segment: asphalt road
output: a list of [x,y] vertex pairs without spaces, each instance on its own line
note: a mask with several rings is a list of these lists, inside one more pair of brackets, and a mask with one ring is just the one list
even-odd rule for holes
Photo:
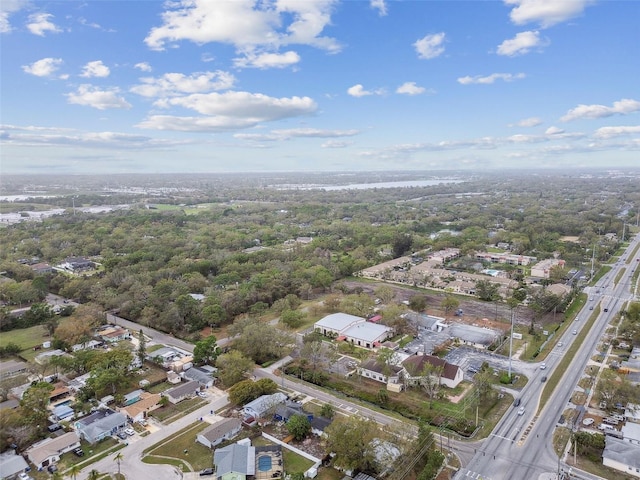
[[[629,275],[625,274],[618,284],[614,286],[614,280],[620,269],[629,266],[622,262],[613,266],[612,270],[598,282],[598,287],[590,287],[588,293],[595,297],[578,315],[573,327],[569,328],[560,340],[564,343],[563,347],[556,347],[546,360],[547,369],[534,376],[523,390],[521,396],[525,414],[519,415],[515,407],[502,418],[468,465],[457,473],[454,479],[501,480],[524,479],[556,479],[560,470],[569,470],[568,466],[561,463],[552,446],[552,438],[560,415],[568,406],[573,391],[607,326],[621,306],[627,301],[633,299]],[[542,374],[551,375],[568,345],[581,335],[585,339],[559,384],[539,416],[535,417],[544,383],[539,380]],[[583,327],[592,312],[587,307],[598,301],[601,305],[601,312],[590,332],[583,331]],[[573,478],[597,479],[601,478],[573,468]],[[640,241],[637,236],[631,243],[622,257],[626,258]],[[578,334],[573,335],[574,328]]]

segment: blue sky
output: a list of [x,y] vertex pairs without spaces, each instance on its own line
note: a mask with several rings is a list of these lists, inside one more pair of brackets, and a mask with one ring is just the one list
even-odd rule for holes
[[0,4],[1,80],[1,173],[68,174],[206,172],[404,170],[626,167],[640,166],[640,2],[601,0],[407,1],[379,0],[298,0],[50,1],[2,0]]

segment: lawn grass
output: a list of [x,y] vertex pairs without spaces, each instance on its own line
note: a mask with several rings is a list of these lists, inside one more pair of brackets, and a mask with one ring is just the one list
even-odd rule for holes
[[[23,351],[28,350],[33,351],[33,347],[37,346],[50,339],[43,325],[37,325],[32,327],[21,329],[17,329],[2,333],[0,336],[0,347],[5,347],[9,343],[13,343],[19,346]],[[34,352],[34,356],[40,352]]]
[[155,459],[152,463],[166,463],[177,464],[161,460],[165,460],[156,456],[170,457],[182,463],[182,459],[192,465],[194,469],[199,470],[212,466],[212,462],[213,454],[212,450],[196,442],[196,437],[199,433],[210,425],[206,422],[199,422],[192,425],[171,437],[169,441],[165,442],[153,447],[147,451],[147,455]]
[[288,474],[298,473],[303,473],[307,470],[312,466],[313,466],[314,462],[299,455],[294,452],[287,449],[288,448],[282,448],[283,456],[283,460],[285,472]]
[[149,415],[162,422],[166,422],[170,423],[178,419],[192,411],[202,406],[207,402],[197,396],[196,398],[184,400],[174,405],[170,403],[165,407],[161,407],[149,413]]

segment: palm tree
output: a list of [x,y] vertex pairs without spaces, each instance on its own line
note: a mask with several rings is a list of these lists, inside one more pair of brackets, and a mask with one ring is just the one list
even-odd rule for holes
[[74,464],[74,465],[70,467],[67,473],[74,479],[72,480],[76,480],[79,473],[80,473],[81,469],[80,465],[76,464]]
[[87,478],[89,479],[87,480],[98,480],[98,479],[100,476],[100,471],[99,473],[96,469],[92,469],[89,473]]
[[121,473],[120,470],[120,464],[124,457],[121,452],[118,452],[114,457],[114,459],[116,462],[118,466],[118,475],[119,477]]

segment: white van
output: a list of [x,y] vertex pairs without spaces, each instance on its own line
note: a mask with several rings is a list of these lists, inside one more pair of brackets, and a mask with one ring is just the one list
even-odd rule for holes
[[603,431],[608,430],[614,430],[614,427],[611,426],[603,423],[598,426],[598,430],[599,429]]

